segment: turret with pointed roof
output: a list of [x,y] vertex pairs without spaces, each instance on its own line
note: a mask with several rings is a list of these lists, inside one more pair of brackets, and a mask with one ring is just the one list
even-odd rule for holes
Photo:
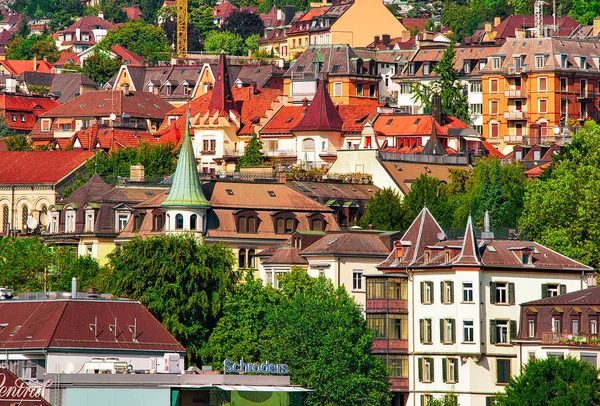
[[454,264],[459,265],[481,265],[481,259],[478,245],[476,237],[475,230],[472,219],[471,215],[469,215],[463,241],[463,244],[460,255],[458,257],[454,262]]
[[234,99],[232,94],[230,81],[224,49],[219,56],[219,63],[210,101],[208,110],[209,114],[213,114],[215,111],[222,112],[228,112],[231,110],[236,110]]
[[189,124],[190,118],[188,109],[184,138],[179,153],[178,163],[173,177],[171,189],[167,197],[162,204],[163,207],[196,208],[207,208],[211,206],[203,193],[199,179],[197,167],[192,145],[189,128]]
[[343,127],[343,121],[330,96],[327,89],[327,80],[324,79],[319,81],[315,95],[302,120],[290,131],[334,131],[341,132]]

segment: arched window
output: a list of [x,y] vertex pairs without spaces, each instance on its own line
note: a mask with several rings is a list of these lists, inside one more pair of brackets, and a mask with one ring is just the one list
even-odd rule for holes
[[286,234],[290,234],[294,232],[296,227],[296,224],[295,219],[291,218],[287,218],[286,221],[285,228],[285,232]]
[[276,233],[279,234],[284,234],[285,232],[285,219],[283,218],[277,218],[276,221]]
[[163,228],[163,215],[161,214],[155,214],[153,217],[153,231],[161,231]]
[[22,224],[24,230],[26,227],[27,220],[28,216],[28,208],[26,204],[23,204],[21,208],[22,216]]
[[253,249],[249,249],[248,252],[247,260],[249,269],[250,268],[256,268],[255,263],[255,250]]
[[9,217],[9,209],[8,205],[4,205],[2,211],[2,232],[7,233],[10,224]]
[[257,233],[257,229],[258,219],[255,214],[254,214],[250,213],[246,213],[237,217],[237,231],[240,233]]
[[246,233],[247,231],[247,218],[243,216],[239,216],[241,217],[238,217],[237,228],[238,228],[238,232],[242,233]]
[[240,250],[239,248],[238,259],[238,267],[241,268],[245,268],[246,266],[246,249],[242,248]]
[[197,228],[197,221],[198,217],[196,214],[192,214],[190,218],[190,230],[196,230]]
[[289,213],[285,214],[282,214],[275,219],[275,232],[278,234],[291,234],[295,232],[297,225],[297,221],[293,213]]
[[183,216],[182,214],[177,214],[176,217],[176,221],[175,228],[178,229],[183,229],[183,225],[184,221]]
[[315,143],[314,139],[310,138],[306,138],[308,139],[304,139],[302,144],[303,150],[304,151],[314,151],[315,149]]
[[324,231],[324,222],[322,218],[318,217],[311,219],[311,226],[310,226],[312,231]]
[[44,204],[42,204],[39,214],[39,223],[42,225],[47,226],[48,224],[48,209],[46,205]]

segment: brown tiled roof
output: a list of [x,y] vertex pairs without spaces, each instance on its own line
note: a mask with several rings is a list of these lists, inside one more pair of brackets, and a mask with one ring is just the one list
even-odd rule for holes
[[273,250],[269,252],[269,255],[265,259],[261,260],[261,264],[268,264],[275,265],[273,264],[298,265],[305,265],[309,263],[305,258],[300,255],[300,249],[289,244],[284,244],[279,246],[278,246]]
[[595,286],[589,288],[556,296],[536,300],[524,303],[520,306],[547,305],[551,306],[556,305],[600,305],[600,286]]
[[[158,138],[146,131],[133,128],[127,128],[105,127],[96,124],[76,132],[71,138],[70,143],[75,148],[80,148],[86,150],[97,150],[102,149],[108,151],[130,147],[137,147],[142,141],[151,144],[155,144],[159,142]],[[80,146],[75,145],[77,140]]]
[[342,132],[343,122],[327,90],[327,83],[324,79],[318,82],[316,93],[303,118],[292,130],[293,132],[304,131],[333,131]]
[[231,85],[227,68],[225,52],[222,51],[219,58],[219,65],[216,73],[215,80],[208,108],[209,115],[216,111],[224,113],[232,110],[236,110],[234,99],[231,90]]
[[325,236],[301,251],[301,255],[306,256],[325,254],[355,255],[358,256],[366,255],[371,256],[379,256],[386,257],[389,253],[389,247],[385,245],[380,237],[379,233],[369,232],[347,232],[345,233],[332,233]]
[[456,265],[481,265],[480,253],[474,228],[471,216],[469,215],[468,219],[461,251],[458,257],[452,262]]
[[450,182],[450,169],[471,170],[468,166],[438,164],[418,163],[412,163],[396,161],[381,161],[384,168],[393,179],[405,196],[409,192],[412,184],[420,175],[425,174],[435,177],[441,181]]
[[63,179],[85,164],[86,161],[93,156],[93,153],[88,151],[34,151],[30,152],[0,152],[0,184],[6,185],[31,184],[55,184]]
[[[138,302],[97,300],[42,300],[38,301],[6,300],[0,302],[0,311],[3,323],[7,323],[7,327],[0,330],[0,350],[21,349],[47,349],[72,348],[120,351],[129,351],[184,352],[184,348],[161,324],[154,316]],[[134,342],[128,327],[136,322],[138,337]],[[116,318],[118,322],[116,339],[114,334],[108,331],[108,325],[114,324]],[[94,338],[94,332],[86,326],[97,321],[99,334]]]
[[369,200],[380,189],[374,185],[370,185],[343,183],[315,182],[313,181],[290,181],[285,184],[291,188],[313,199],[317,198],[355,200]]
[[[35,127],[38,117],[60,105],[55,99],[47,97],[37,96],[30,96],[15,94],[0,94],[0,110],[4,115],[5,121],[11,129],[23,132],[29,132]],[[15,120],[11,119],[13,114],[15,114]]]

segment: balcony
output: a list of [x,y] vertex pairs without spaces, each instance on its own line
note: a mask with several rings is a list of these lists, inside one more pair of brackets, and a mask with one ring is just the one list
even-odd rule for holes
[[577,96],[577,99],[580,100],[588,100],[595,99],[597,95],[595,92],[580,91]]
[[378,313],[397,312],[408,311],[408,301],[400,299],[367,299],[366,308],[371,313]]
[[522,135],[516,136],[518,135],[507,135],[509,136],[504,136],[504,141],[505,143],[514,144],[521,144],[524,142],[524,138]]
[[390,389],[394,391],[408,391],[409,389],[409,379],[407,378],[396,378],[390,377],[392,378],[389,378],[390,385]]
[[527,98],[527,91],[524,89],[520,89],[518,90],[505,90],[504,94],[505,98],[512,99],[520,99]]
[[517,120],[515,121],[523,120],[527,120],[528,116],[528,113],[524,111],[507,111],[509,112],[504,112],[504,119],[509,120]]
[[337,157],[337,149],[328,149],[321,151],[319,154],[320,157]]
[[592,345],[596,346],[600,345],[600,339],[597,335],[585,334],[573,335],[564,333],[542,332],[542,344],[568,345],[587,346]]
[[502,72],[505,77],[520,77],[527,74],[529,70],[525,65],[510,65],[503,68]]
[[264,151],[264,155],[270,157],[290,158],[297,157],[297,153],[295,149],[283,150],[285,149],[278,149],[276,150],[268,150]]

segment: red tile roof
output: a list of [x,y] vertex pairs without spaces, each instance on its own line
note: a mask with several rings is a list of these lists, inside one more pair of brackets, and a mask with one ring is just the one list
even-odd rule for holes
[[8,185],[17,184],[55,184],[83,165],[87,160],[93,156],[93,153],[88,151],[33,151],[31,152],[0,152],[0,184]]
[[[37,117],[61,105],[54,99],[46,97],[36,96],[30,96],[11,94],[0,94],[0,110],[4,115],[5,121],[11,129],[23,132],[30,132],[34,127],[37,121]],[[16,118],[13,120],[13,113]]]
[[415,29],[420,32],[424,30],[426,25],[428,21],[428,18],[408,18],[404,17],[406,18],[401,18],[399,19],[406,29],[410,30]]
[[[86,300],[42,300],[36,301],[9,300],[0,302],[0,314],[2,314],[2,322],[9,325],[0,331],[0,350],[27,349],[70,348],[120,350],[124,351],[137,350],[164,352],[185,352],[184,348],[158,321],[153,315],[138,302],[128,301]],[[138,338],[134,341],[127,326],[136,322]],[[114,323],[116,318],[118,322],[116,340],[114,334],[109,331],[107,326]],[[96,320],[99,334],[94,338],[94,332],[86,326]],[[11,333],[17,326],[21,326],[15,334]]]
[[5,66],[7,70],[9,70],[11,74],[15,75],[19,75],[26,71],[31,72],[35,71],[43,73],[52,73],[52,66],[48,62],[41,60],[37,60],[34,64],[34,60],[1,60],[0,63]]
[[122,63],[131,66],[143,66],[145,62],[144,58],[132,51],[120,45],[111,45],[111,51],[122,59]]
[[549,162],[541,165],[528,170],[524,172],[525,176],[529,178],[536,178],[542,175],[543,171],[547,168],[553,163]]
[[327,83],[324,79],[318,82],[316,93],[303,118],[298,125],[293,128],[292,131],[342,131],[343,122],[327,90]]
[[208,110],[211,115],[215,111],[221,113],[225,113],[231,110],[236,110],[236,108],[231,90],[231,86],[227,66],[225,52],[221,51],[219,58],[219,63],[216,74],[215,81],[211,95]]
[[501,159],[505,158],[505,155],[503,154],[496,148],[493,145],[486,141],[482,140],[481,143],[483,147],[487,150],[490,156],[493,156],[498,157]]
[[381,114],[376,120],[374,124],[374,129],[377,134],[389,136],[431,136],[434,123],[437,135],[448,136],[448,130],[452,128],[469,128],[469,126],[455,117],[445,116],[443,126],[435,121],[433,116],[424,114],[416,115],[388,114]]
[[216,17],[220,17],[223,21],[227,19],[234,11],[238,10],[238,8],[230,2],[226,0],[225,0],[213,8],[213,15]]
[[58,60],[54,65],[61,66],[65,65],[69,63],[72,63],[76,65],[80,65],[80,59],[77,53],[68,51],[63,51],[60,56]]
[[98,125],[93,125],[84,130],[80,130],[71,137],[70,143],[76,149],[80,148],[84,150],[96,150],[101,149],[109,151],[130,147],[137,147],[142,142],[146,142],[150,144],[154,144],[158,143],[158,138],[146,131],[130,128],[102,127]]
[[128,20],[134,20],[139,19],[142,17],[142,13],[140,9],[137,7],[130,6],[128,7],[124,7],[123,10],[127,15]]

